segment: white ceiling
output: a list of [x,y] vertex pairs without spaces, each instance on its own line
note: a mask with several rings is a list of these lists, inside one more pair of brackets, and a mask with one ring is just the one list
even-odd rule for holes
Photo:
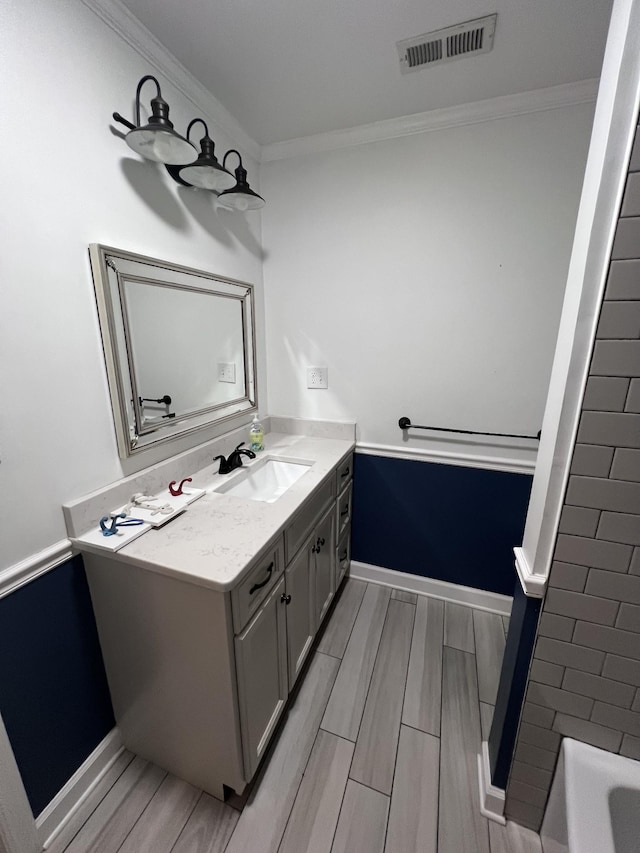
[[[125,6],[209,89],[259,144],[266,144],[500,96],[599,77],[612,0],[387,0],[181,0],[123,0]],[[396,41],[498,11],[494,51],[402,76],[399,70]]]

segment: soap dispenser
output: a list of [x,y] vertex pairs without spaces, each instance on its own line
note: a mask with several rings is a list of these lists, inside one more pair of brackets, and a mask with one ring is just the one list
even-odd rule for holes
[[257,414],[255,414],[251,425],[249,436],[250,436],[250,447],[253,452],[264,450],[264,429],[258,418]]

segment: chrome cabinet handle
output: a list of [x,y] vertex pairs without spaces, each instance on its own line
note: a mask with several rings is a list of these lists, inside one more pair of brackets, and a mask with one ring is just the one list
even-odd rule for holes
[[273,560],[266,570],[267,572],[267,577],[261,583],[257,583],[251,586],[249,593],[251,595],[255,593],[259,589],[265,586],[269,581],[271,577],[272,572],[274,568],[274,563]]

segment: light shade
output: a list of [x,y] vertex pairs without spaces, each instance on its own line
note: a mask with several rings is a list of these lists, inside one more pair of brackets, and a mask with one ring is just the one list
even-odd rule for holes
[[125,140],[131,149],[146,159],[166,164],[180,165],[192,162],[196,153],[194,147],[178,134],[170,128],[157,128],[149,125],[141,128],[137,128],[126,135]]
[[[190,142],[175,131],[169,117],[169,107],[162,97],[159,84],[155,77],[148,75],[140,80],[136,92],[136,125],[131,124],[117,113],[112,114],[115,119],[130,128],[130,132],[125,136],[125,140],[131,149],[146,159],[166,164],[185,165],[193,162],[197,156],[197,151]],[[152,113],[146,125],[140,126],[140,94],[143,84],[149,80],[153,81],[157,88],[157,95],[150,102]]]
[[201,151],[197,159],[193,162],[176,170],[180,181],[194,187],[212,191],[219,191],[228,189],[234,186],[236,182],[233,175],[220,164],[214,152],[215,146],[208,133],[208,128],[205,121],[198,118],[191,121],[187,130],[187,140],[194,124],[199,122],[205,126],[205,136],[200,140]]
[[225,154],[223,164],[226,165],[227,156],[232,153],[236,154],[240,161],[239,165],[235,171],[236,182],[234,186],[220,193],[218,197],[218,204],[223,207],[232,210],[246,211],[262,208],[265,204],[265,200],[258,194],[251,189],[247,180],[247,172],[243,167],[241,155],[234,149],[232,149]]

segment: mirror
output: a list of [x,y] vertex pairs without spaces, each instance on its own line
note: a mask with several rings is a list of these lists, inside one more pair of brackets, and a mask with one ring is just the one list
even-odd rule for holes
[[253,285],[93,243],[89,248],[119,451],[123,459],[152,446],[257,409],[256,396]]

